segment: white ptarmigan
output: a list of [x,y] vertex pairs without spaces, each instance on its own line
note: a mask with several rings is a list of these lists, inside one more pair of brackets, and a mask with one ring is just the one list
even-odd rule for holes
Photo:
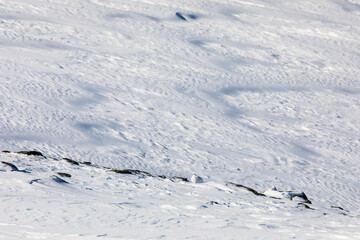
[[194,183],[204,183],[203,179],[199,176],[195,174],[193,174],[191,178],[191,182]]

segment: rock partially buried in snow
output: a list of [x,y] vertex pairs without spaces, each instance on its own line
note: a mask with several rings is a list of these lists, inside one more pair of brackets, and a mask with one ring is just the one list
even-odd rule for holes
[[275,187],[273,187],[263,192],[264,195],[270,197],[281,199],[287,199],[292,200],[296,197],[302,199],[303,201],[303,203],[307,203],[311,204],[311,202],[308,198],[304,192],[300,191],[280,191]]
[[27,173],[29,172],[25,170],[19,170],[14,164],[3,161],[0,163],[2,163],[7,166],[11,168],[11,171],[14,171]]
[[37,151],[20,151],[16,153],[21,154],[32,156],[40,156],[46,158],[41,152]]
[[61,178],[57,177],[59,176],[53,175],[52,177],[52,181],[53,180],[58,183],[63,184],[68,184],[70,183],[66,181]]
[[193,174],[191,178],[191,182],[194,183],[204,183],[203,179],[199,176],[195,174]]
[[187,21],[185,17],[184,17],[182,13],[178,12],[177,11],[175,15],[180,19],[184,21]]

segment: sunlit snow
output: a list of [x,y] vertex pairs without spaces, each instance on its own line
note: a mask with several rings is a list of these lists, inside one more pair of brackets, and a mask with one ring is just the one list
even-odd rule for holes
[[[241,239],[332,239],[360,239],[360,2],[356,0],[279,1],[271,0],[126,0],[45,0],[0,0],[0,151],[7,150],[0,154],[0,239]],[[44,154],[35,156],[17,152],[31,150]],[[311,203],[297,200],[304,192]]]

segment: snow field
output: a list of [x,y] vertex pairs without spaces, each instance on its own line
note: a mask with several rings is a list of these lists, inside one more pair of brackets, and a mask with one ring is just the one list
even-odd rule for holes
[[[1,154],[1,161],[14,164],[18,169],[27,171],[27,173],[10,170],[9,166],[2,163],[0,167],[0,179],[2,195],[1,205],[2,218],[0,223],[1,239],[146,239],[183,239],[187,238],[212,239],[224,238],[229,239],[236,239],[240,233],[246,239],[265,236],[281,239],[296,237],[303,239],[312,239],[316,237],[333,239],[340,237],[347,239],[356,239],[358,216],[356,212],[329,207],[325,208],[316,203],[310,205],[314,210],[307,209],[302,205],[298,205],[299,200],[279,199],[257,196],[246,190],[222,183],[210,182],[199,184],[174,180],[112,173],[108,170],[94,166],[75,165],[63,160],[29,156],[13,153]],[[71,177],[62,177],[59,173],[69,173]],[[67,183],[53,180],[63,178]]]
[[[0,1],[0,144],[5,151],[38,150],[53,158],[67,157],[81,162],[88,161],[100,166],[121,169],[138,169],[157,175],[190,177],[194,172],[204,179],[205,185],[180,184],[159,179],[130,177],[119,183],[98,169],[78,168],[78,185],[62,186],[61,192],[50,176],[50,168],[35,173],[1,172],[2,196],[14,191],[19,193],[1,199],[4,216],[0,227],[3,238],[65,238],[70,236],[87,239],[99,237],[144,238],[172,238],[224,236],[225,228],[229,238],[235,238],[236,232],[247,238],[270,236],[288,239],[290,235],[303,239],[324,238],[357,238],[360,203],[359,177],[360,121],[359,47],[360,4],[357,0],[281,1],[240,0],[182,1],[154,0],[122,1],[109,0],[101,1],[46,1]],[[227,182],[239,183],[261,191],[275,185],[280,190],[303,190],[311,199],[317,210],[304,212],[292,206],[252,196],[218,190],[210,184],[217,183],[224,187]],[[72,205],[76,198],[87,199],[85,195],[97,185],[97,191],[117,203],[132,202],[123,210],[96,196],[83,204]],[[339,206],[351,212],[351,217],[321,215],[332,206]],[[153,235],[136,230],[140,226],[153,230],[151,219],[154,215],[163,225]],[[184,204],[165,195],[160,199],[158,189],[169,188]],[[135,195],[122,198],[114,192],[114,187],[128,189]],[[226,205],[202,208],[213,196]],[[100,171],[98,184],[87,175],[90,171]],[[38,174],[46,180],[41,184],[28,184]],[[57,211],[50,216],[38,206]],[[202,192],[197,196],[185,195],[194,189]],[[126,226],[125,233],[109,226]],[[28,201],[36,213],[24,209]],[[39,192],[40,199],[34,200],[33,190]],[[176,220],[169,220],[173,206]],[[15,162],[20,166],[30,160],[21,157],[23,162]],[[227,205],[238,203],[229,213]],[[92,208],[96,209],[90,217],[84,217]],[[181,236],[185,229],[190,229],[187,236]],[[123,225],[117,223],[120,215],[124,221]],[[71,217],[75,209],[79,219]],[[54,228],[59,223],[61,235]],[[207,215],[212,215],[215,219],[205,220]],[[137,200],[142,208],[133,206]],[[95,224],[106,232],[96,230]],[[20,232],[9,231],[20,227]],[[179,18],[176,13],[181,14],[186,20]],[[269,217],[269,208],[275,209]],[[81,226],[89,226],[81,232]]]

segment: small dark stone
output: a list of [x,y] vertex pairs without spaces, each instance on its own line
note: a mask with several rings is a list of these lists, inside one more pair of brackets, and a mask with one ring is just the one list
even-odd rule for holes
[[63,177],[68,177],[69,178],[72,176],[70,174],[61,172],[58,172],[56,173]]
[[182,20],[186,21],[186,19],[179,11],[178,13],[177,11],[176,16]]
[[80,164],[87,165],[91,165],[91,162],[83,162]]
[[5,150],[1,151],[4,153],[11,153],[11,151]]
[[164,179],[166,179],[166,176],[162,175],[157,175],[156,177]]
[[20,151],[16,153],[21,154],[23,154],[33,156],[40,156],[46,158],[41,152],[35,151]]
[[79,163],[78,162],[68,158],[62,158],[62,160],[64,160],[74,165],[79,165]]

